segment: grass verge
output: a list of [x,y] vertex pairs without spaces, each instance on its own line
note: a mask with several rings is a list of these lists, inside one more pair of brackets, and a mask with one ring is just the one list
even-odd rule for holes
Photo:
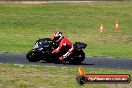
[[[0,3],[0,44],[1,46],[0,51],[3,52],[26,52],[33,47],[33,43],[34,43],[36,39],[46,37],[51,37],[55,31],[61,31],[73,42],[77,41],[84,42],[88,44],[88,48],[87,46],[86,51],[87,56],[103,56],[120,57],[124,57],[131,58],[132,56],[131,51],[132,53],[132,38],[131,34],[132,34],[131,28],[132,20],[132,2],[90,2],[88,3],[51,3],[35,4],[7,3]],[[118,20],[119,22],[120,29],[117,31],[114,30],[114,24],[115,20]],[[100,24],[104,24],[105,31],[102,33],[99,32],[99,28]]]
[[[65,67],[47,66],[25,65],[20,65],[14,64],[16,65],[10,64],[0,64],[0,88],[62,88],[79,88],[77,87],[86,88],[130,88],[132,84],[123,84],[125,85],[119,84],[111,84],[113,85],[107,84],[87,84],[83,86],[78,85],[75,80],[75,77],[78,72],[78,68],[76,67]],[[126,74],[130,74],[132,77],[132,71],[130,70],[115,70],[101,69],[89,68],[85,68],[87,73],[92,74]]]

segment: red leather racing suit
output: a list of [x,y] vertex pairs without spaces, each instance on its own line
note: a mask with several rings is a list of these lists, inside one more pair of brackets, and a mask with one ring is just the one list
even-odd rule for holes
[[68,47],[68,48],[66,52],[68,52],[61,57],[65,58],[71,54],[73,49],[73,44],[65,37],[64,37],[60,40],[59,44],[58,49],[57,47],[54,51],[53,49],[53,53],[59,53],[65,45],[66,46]]

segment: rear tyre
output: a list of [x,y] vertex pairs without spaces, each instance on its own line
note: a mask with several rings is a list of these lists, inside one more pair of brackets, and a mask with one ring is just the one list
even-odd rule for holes
[[70,58],[68,62],[71,64],[77,64],[75,65],[81,64],[81,63],[85,58],[85,53],[83,51],[79,51],[79,52],[74,55],[74,56]]
[[32,50],[30,50],[26,55],[27,60],[30,62],[35,62],[40,61],[39,56],[40,55],[36,52]]

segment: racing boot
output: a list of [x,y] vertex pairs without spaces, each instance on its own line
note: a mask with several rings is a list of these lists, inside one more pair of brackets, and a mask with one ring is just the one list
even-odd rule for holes
[[65,58],[61,57],[59,57],[59,60],[62,65],[65,61]]

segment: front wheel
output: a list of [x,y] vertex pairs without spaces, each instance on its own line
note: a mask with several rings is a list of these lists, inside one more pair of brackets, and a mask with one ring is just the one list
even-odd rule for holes
[[26,57],[29,62],[36,62],[40,60],[39,58],[39,54],[36,52],[32,50],[30,50],[26,55]]
[[78,51],[74,56],[70,58],[68,62],[71,64],[81,64],[81,63],[85,58],[85,53],[82,51]]

